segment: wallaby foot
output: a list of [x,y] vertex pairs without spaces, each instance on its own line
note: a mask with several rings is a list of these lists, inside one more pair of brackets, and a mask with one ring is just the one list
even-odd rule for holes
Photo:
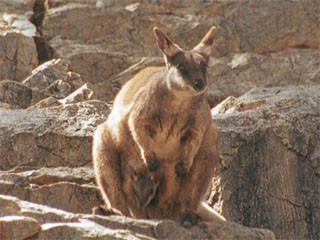
[[182,218],[181,223],[184,228],[189,228],[193,226],[198,224],[201,219],[202,218],[198,215],[193,213],[187,213],[189,214],[184,214]]

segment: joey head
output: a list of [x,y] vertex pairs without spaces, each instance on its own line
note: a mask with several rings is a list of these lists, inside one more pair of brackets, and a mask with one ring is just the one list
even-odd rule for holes
[[157,189],[158,189],[159,181],[155,179],[155,177],[151,175],[149,176],[145,174],[132,169],[131,177],[133,182],[133,189],[136,200],[139,207],[144,208],[150,204],[150,203],[155,197]]

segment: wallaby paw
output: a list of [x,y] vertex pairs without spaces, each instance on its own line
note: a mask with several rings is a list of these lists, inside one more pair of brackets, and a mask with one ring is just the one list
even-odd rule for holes
[[177,176],[181,178],[185,176],[188,172],[188,171],[183,161],[180,161],[175,167],[175,171]]
[[150,158],[149,159],[147,163],[148,167],[148,169],[151,171],[156,171],[159,167],[159,160],[154,156]]
[[184,228],[189,228],[193,226],[198,224],[201,219],[200,216],[197,215],[192,213],[188,213],[190,214],[186,214],[182,217],[181,224]]
[[105,205],[101,205],[97,207],[95,207],[92,209],[92,213],[95,215],[100,215],[104,216],[117,215],[122,216],[123,214],[119,210],[115,208],[110,208],[105,206]]

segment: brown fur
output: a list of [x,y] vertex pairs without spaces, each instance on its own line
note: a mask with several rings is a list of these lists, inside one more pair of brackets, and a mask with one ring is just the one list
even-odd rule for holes
[[[167,67],[150,67],[143,70],[123,86],[115,100],[113,109],[107,121],[98,127],[94,136],[93,157],[97,180],[98,184],[105,199],[107,206],[118,209],[126,216],[142,217],[146,215],[156,219],[179,219],[189,215],[207,215],[208,211],[201,207],[210,184],[212,175],[219,167],[218,137],[216,128],[211,119],[210,109],[205,96],[207,86],[206,69],[210,47],[216,28],[211,29],[201,42],[192,51],[184,51],[159,30],[155,27],[154,32],[160,49],[164,54]],[[135,204],[136,199],[132,191],[134,182],[130,178],[130,171],[131,167],[136,168],[144,167],[161,177],[156,197],[144,210]],[[212,219],[220,219],[213,214]]]
[[144,218],[148,219],[149,217],[146,211],[146,207],[156,198],[156,193],[158,189],[160,179],[158,177],[155,172],[150,172],[146,166],[135,167],[129,166],[129,169],[125,172],[129,172],[129,176],[127,175],[123,176],[123,189],[125,193],[128,205],[131,215],[136,218]]

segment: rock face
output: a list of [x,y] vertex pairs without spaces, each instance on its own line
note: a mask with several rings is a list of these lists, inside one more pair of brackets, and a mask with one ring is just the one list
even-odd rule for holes
[[[50,0],[48,11],[32,13],[34,1],[14,0],[0,1],[0,194],[0,239],[160,239],[276,239],[320,239],[320,136],[320,5],[316,0],[293,1],[188,1],[82,0],[69,1]],[[91,209],[101,204],[102,200],[95,183],[91,160],[91,137],[95,127],[107,118],[111,105],[101,101],[111,102],[123,84],[144,67],[163,65],[163,59],[152,34],[152,27],[157,26],[170,36],[182,47],[194,46],[213,24],[219,27],[212,49],[208,70],[208,100],[213,108],[212,115],[218,126],[224,167],[219,177],[214,179],[209,201],[214,208],[232,222],[212,222],[186,229],[171,221],[136,220],[117,216],[105,217],[91,214]],[[275,234],[270,231],[257,228],[271,229]]]
[[320,157],[319,153],[320,141],[319,135],[320,125],[320,85],[314,86],[302,86],[282,88],[261,88],[255,89],[236,99],[228,107],[226,102],[213,109],[213,117],[220,129],[221,150],[224,157],[224,170],[221,174],[221,184],[214,190],[221,193],[222,211],[226,218],[250,226],[257,226],[272,229],[278,238],[299,239],[318,239],[320,226],[320,177]]
[[[231,94],[239,96],[249,90],[251,86],[278,86],[290,84],[291,76],[295,76],[292,84],[301,84],[303,80],[297,80],[297,73],[314,74],[315,79],[307,78],[312,82],[319,81],[319,51],[298,51],[278,52],[295,47],[299,49],[320,49],[320,28],[317,23],[320,7],[312,0],[307,0],[302,3],[285,1],[277,4],[270,2],[259,3],[254,1],[220,1],[192,4],[185,2],[161,1],[162,4],[137,3],[134,7],[127,2],[117,4],[105,3],[96,8],[95,1],[78,4],[68,4],[50,9],[43,25],[43,33],[56,51],[58,55],[68,59],[72,70],[81,74],[85,80],[93,83],[93,90],[99,99],[111,101],[123,83],[113,81],[115,75],[137,63],[144,57],[161,56],[158,50],[154,47],[155,43],[152,31],[153,26],[158,26],[171,35],[182,47],[196,45],[203,34],[214,24],[219,26],[218,32],[211,55],[218,58],[213,60],[209,69],[212,77],[209,97],[211,105],[215,105]],[[277,71],[275,76],[268,73]],[[261,54],[275,53],[270,56]],[[310,58],[313,64],[309,64]]]
[[320,51],[307,49],[291,49],[284,51],[263,55],[252,53],[247,53],[235,54],[229,57],[216,58],[212,58],[209,69],[210,83],[208,94],[209,103],[214,106],[229,96],[238,97],[250,90],[253,87],[271,87],[297,85],[315,85],[320,83]]

